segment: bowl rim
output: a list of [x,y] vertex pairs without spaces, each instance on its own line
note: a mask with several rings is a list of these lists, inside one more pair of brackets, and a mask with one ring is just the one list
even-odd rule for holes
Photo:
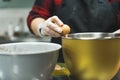
[[62,39],[72,39],[85,40],[97,40],[110,39],[120,38],[120,34],[118,33],[114,33],[100,32],[84,32],[82,33],[72,33],[62,37]]
[[[48,53],[48,54],[52,54],[52,52],[59,51],[61,49],[62,46],[60,44],[57,44],[57,43],[51,43],[51,42],[13,42],[13,43],[4,43],[4,44],[0,44],[0,49],[1,51],[0,51],[0,55],[4,55],[4,56],[11,56],[11,55],[15,55],[16,57],[17,55],[25,56],[25,55],[38,55],[38,54],[47,54]],[[46,45],[56,46],[56,49],[53,50],[48,50],[48,52],[46,51],[41,52],[41,51],[37,51],[37,52],[30,52],[28,51],[28,52],[23,52],[23,53],[22,52],[17,52],[17,54],[15,54],[16,52],[13,52],[13,50],[11,50],[11,54],[10,54],[9,50],[8,51],[6,51],[8,49],[5,46],[10,46],[13,45],[14,47],[15,45],[24,45],[24,44],[26,45],[29,44],[30,45],[30,44],[32,45],[35,44],[35,45],[40,45],[41,44],[43,45],[45,44]],[[5,51],[4,48],[6,48]],[[26,54],[23,54],[26,53]],[[3,49],[3,50],[2,49]]]

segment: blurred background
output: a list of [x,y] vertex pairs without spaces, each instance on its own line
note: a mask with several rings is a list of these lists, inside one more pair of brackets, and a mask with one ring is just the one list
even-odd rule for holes
[[46,41],[44,42],[48,41],[46,42],[50,41],[50,37],[46,37],[42,38],[36,37],[29,32],[29,30],[27,26],[26,19],[28,14],[31,9],[33,4],[34,4],[34,0],[0,0],[0,43],[12,42],[25,41]]

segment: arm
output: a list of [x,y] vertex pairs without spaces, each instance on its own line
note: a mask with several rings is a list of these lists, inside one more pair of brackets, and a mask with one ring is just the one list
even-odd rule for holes
[[38,35],[39,37],[39,33],[37,29],[38,29],[38,25],[46,20],[43,18],[36,18],[32,20],[31,25],[31,29],[37,37]]
[[[51,17],[52,15],[51,16],[53,9],[52,11],[53,4],[53,0],[36,0],[34,5],[27,19],[27,21],[29,28],[31,32],[38,36],[45,35],[49,35],[53,37],[59,37],[62,35],[60,34],[62,31],[60,27],[62,24],[63,26],[63,22],[56,16]],[[41,32],[39,32],[39,30],[41,27]]]
[[[64,24],[63,23],[57,16],[52,16],[54,17],[51,17],[46,20],[43,18],[36,18],[32,20],[31,24],[31,28],[32,30],[35,34],[35,35],[39,36],[43,37],[41,36],[48,35],[52,37],[60,37],[62,32],[62,28],[60,27]],[[41,31],[38,30],[42,29],[41,30]]]
[[48,6],[45,5],[49,4],[53,4],[51,2],[51,0],[35,0],[34,4],[31,11],[30,12],[27,18],[27,23],[28,27],[33,34],[37,35],[38,34],[35,29],[37,29],[38,23],[41,22],[41,19],[44,20],[50,17],[51,15],[50,9],[51,9],[50,5]]

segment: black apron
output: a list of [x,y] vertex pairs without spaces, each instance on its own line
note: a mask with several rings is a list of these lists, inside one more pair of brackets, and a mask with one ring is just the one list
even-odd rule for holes
[[[113,3],[112,5],[107,1],[109,0],[63,0],[61,7],[58,9],[55,8],[55,12],[54,14],[58,16],[64,23],[69,25],[71,28],[71,33],[89,32],[113,32],[117,30],[118,29],[119,29],[118,25],[117,24],[117,17],[116,15],[119,11],[119,4],[117,3]],[[61,38],[52,38],[52,42],[61,44]],[[63,57],[61,53],[62,53],[62,49],[60,52],[60,54],[58,60],[58,62],[64,62],[63,59]],[[113,80],[120,80],[117,78],[115,79]]]
[[116,18],[117,18],[115,12],[113,8],[109,3],[107,0],[63,0],[62,6],[59,9],[55,14],[65,23],[71,26],[71,33],[84,32],[112,32],[118,29]]

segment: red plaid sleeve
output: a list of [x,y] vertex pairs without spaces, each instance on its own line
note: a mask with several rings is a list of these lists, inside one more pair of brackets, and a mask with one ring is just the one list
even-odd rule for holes
[[54,8],[52,7],[56,7],[60,6],[62,2],[62,0],[36,0],[32,8],[32,9],[29,14],[27,19],[27,23],[31,32],[33,31],[30,29],[31,22],[34,18],[39,17],[41,17],[45,19],[49,18],[51,15],[52,17],[53,11]]
[[[32,8],[32,9],[29,14],[27,19],[27,23],[31,32],[32,32],[31,27],[30,29],[31,22],[34,18],[41,17],[45,18],[45,19],[49,17],[51,15],[52,3],[53,0],[36,0]],[[48,6],[48,4],[49,4],[49,5]]]

